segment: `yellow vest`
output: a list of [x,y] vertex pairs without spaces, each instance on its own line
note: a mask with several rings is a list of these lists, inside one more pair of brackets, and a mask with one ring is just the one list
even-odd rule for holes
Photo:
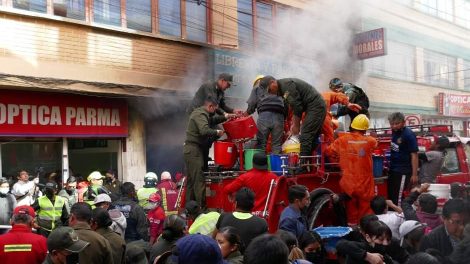
[[156,193],[158,189],[154,187],[149,188],[141,187],[137,192],[137,197],[139,201],[139,205],[142,207],[145,207],[148,203],[148,199],[151,194]]
[[211,212],[204,214],[200,214],[194,221],[190,227],[188,231],[189,234],[195,234],[199,233],[205,235],[212,235],[213,232],[216,227],[217,222],[220,216],[220,213],[216,212]]
[[56,226],[56,222],[59,221],[62,215],[62,209],[66,202],[64,198],[56,195],[54,205],[52,205],[51,201],[45,196],[40,197],[38,200],[39,206],[40,208],[38,214],[38,222],[41,227],[42,228],[48,231],[54,230]]

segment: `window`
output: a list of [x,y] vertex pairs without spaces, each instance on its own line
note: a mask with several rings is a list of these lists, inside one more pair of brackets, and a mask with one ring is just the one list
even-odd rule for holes
[[48,1],[44,0],[13,0],[13,7],[16,8],[26,10],[43,13],[46,13],[47,9],[46,5]]
[[190,40],[201,42],[207,42],[207,36],[206,27],[207,29],[206,20],[207,1],[202,0],[200,5],[196,0],[186,0],[186,38]]
[[437,85],[452,88],[456,88],[456,58],[428,50],[424,50],[424,81],[429,84],[433,85]]
[[152,31],[151,12],[151,0],[126,0],[126,8],[127,26],[128,28],[143,31],[150,32]]
[[238,27],[239,47],[245,49],[253,49],[253,17],[252,0],[238,0],[237,12],[238,14]]
[[457,24],[464,27],[469,28],[470,28],[470,0],[456,0],[455,3],[455,19]]
[[429,14],[449,21],[453,21],[454,13],[454,0],[416,0],[416,7],[421,11],[427,14]]
[[411,81],[415,81],[415,68],[416,58],[415,47],[405,44],[391,41],[387,41],[387,55],[379,57],[371,58],[364,61],[364,63],[369,72],[370,73],[401,80]]
[[464,87],[465,90],[470,90],[470,60],[465,60],[464,62],[463,69]]
[[256,2],[256,15],[257,27],[256,31],[257,41],[257,46],[260,48],[266,48],[266,46],[272,46],[274,24],[273,23],[273,5],[261,2]]
[[98,1],[94,1],[93,6],[93,18],[94,22],[111,25],[117,26],[121,26],[121,0],[100,0]]
[[53,1],[53,11],[54,15],[66,17],[80,20],[84,20],[85,18],[85,11],[84,0],[57,0]]
[[455,148],[447,148],[446,150],[447,154],[445,155],[443,164],[441,168],[441,172],[444,174],[455,173],[460,172],[458,157],[457,152]]
[[181,37],[181,10],[180,1],[172,0],[158,0],[158,12],[159,26],[159,30],[160,34],[169,35]]

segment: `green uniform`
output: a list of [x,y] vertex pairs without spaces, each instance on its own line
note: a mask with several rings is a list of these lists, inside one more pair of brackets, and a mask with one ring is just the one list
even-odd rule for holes
[[326,114],[326,105],[321,95],[314,87],[302,80],[295,78],[286,78],[278,80],[279,88],[287,102],[291,107],[295,116],[302,118],[302,115],[305,111],[305,117],[302,123],[300,138],[299,136],[301,146],[300,155],[305,156],[310,156],[317,145],[317,139],[321,132],[321,130]]
[[137,192],[137,196],[139,203],[140,206],[144,208],[148,205],[148,200],[151,194],[155,193],[159,190],[157,188],[153,187],[148,188],[144,187],[141,187]]
[[[185,165],[186,165],[187,173],[186,201],[195,200],[201,207],[205,207],[205,185],[203,172],[204,162],[204,153],[203,155],[204,144],[208,137],[213,137],[217,136],[217,129],[212,129],[209,125],[210,113],[206,111],[205,107],[203,106],[195,109],[191,114],[189,118],[186,134],[186,139],[183,150]],[[222,122],[226,119],[222,116],[215,116],[213,120],[218,123]]]

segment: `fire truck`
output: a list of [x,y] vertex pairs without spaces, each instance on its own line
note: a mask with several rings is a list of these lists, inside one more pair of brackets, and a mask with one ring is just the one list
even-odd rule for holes
[[[294,152],[278,156],[280,164],[275,170],[272,163],[270,168],[280,176],[271,182],[268,198],[261,216],[266,219],[271,233],[277,230],[281,213],[289,204],[287,196],[289,186],[296,184],[305,185],[310,192],[311,203],[307,211],[309,229],[320,226],[346,226],[345,208],[341,203],[333,202],[332,195],[341,192],[339,185],[341,174],[338,163],[330,163],[323,154],[328,145],[320,139],[320,144],[312,156],[300,157]],[[244,143],[253,138],[256,133],[256,126],[250,116],[236,121],[237,124],[224,123],[224,128],[228,135],[228,140],[215,142],[215,163],[205,175],[206,183],[206,205],[209,210],[213,210],[229,212],[235,210],[234,205],[223,191],[223,187],[233,181],[241,174],[245,172],[244,165],[248,162],[246,153],[250,153],[251,149],[244,149]],[[409,126],[416,134],[420,152],[428,150],[439,136],[447,136],[450,142],[441,171],[437,178],[437,183],[448,184],[456,182],[466,184],[470,182],[470,176],[468,160],[470,156],[470,138],[455,137],[451,126],[435,125],[420,125],[418,126]],[[387,196],[387,180],[389,165],[391,134],[391,128],[369,130],[369,134],[377,138],[378,146],[374,154],[374,169],[375,191],[377,195]],[[293,174],[300,165],[299,160],[307,160],[310,172],[298,175]],[[179,208],[184,208],[184,190],[178,197]]]

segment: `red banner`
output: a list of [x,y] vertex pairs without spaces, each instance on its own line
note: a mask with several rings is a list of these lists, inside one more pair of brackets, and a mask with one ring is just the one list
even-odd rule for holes
[[447,116],[464,117],[470,117],[470,95],[459,95],[455,94],[439,93],[438,98],[438,110],[439,114]]
[[0,136],[25,136],[48,137],[127,137],[128,133],[128,113],[127,102],[123,99],[106,98],[102,97],[79,95],[43,92],[23,91],[0,90]]
[[354,41],[353,48],[353,53],[356,55],[358,59],[366,59],[386,55],[386,49],[385,28],[379,28],[372,30],[368,31],[359,33],[354,36],[353,43]]

